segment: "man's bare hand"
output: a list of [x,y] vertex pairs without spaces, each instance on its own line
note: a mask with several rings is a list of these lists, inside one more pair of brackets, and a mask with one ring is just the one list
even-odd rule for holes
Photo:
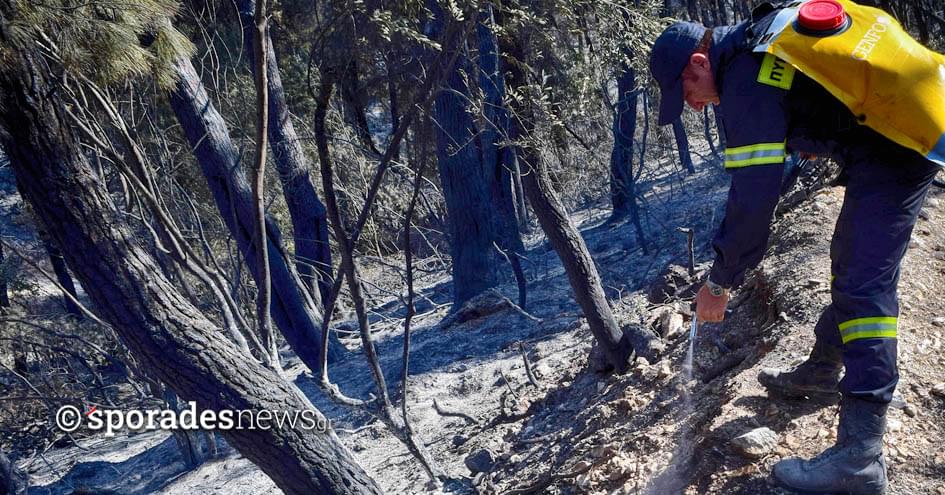
[[727,289],[721,296],[713,296],[710,292],[708,285],[703,285],[697,294],[695,301],[696,305],[696,312],[698,320],[704,322],[719,322],[723,321],[729,297]]

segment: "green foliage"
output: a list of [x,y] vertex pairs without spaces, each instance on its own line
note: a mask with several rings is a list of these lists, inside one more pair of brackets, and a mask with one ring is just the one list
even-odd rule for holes
[[0,40],[0,61],[8,62],[15,51],[40,52],[48,56],[69,72],[83,75],[98,82],[108,84],[152,74],[161,85],[173,84],[174,80],[168,65],[178,56],[190,56],[193,47],[188,40],[170,26],[170,19],[176,14],[178,7],[176,0],[132,0],[119,2],[94,0],[54,0],[39,2],[16,0],[4,0],[0,7],[2,14],[3,36]]

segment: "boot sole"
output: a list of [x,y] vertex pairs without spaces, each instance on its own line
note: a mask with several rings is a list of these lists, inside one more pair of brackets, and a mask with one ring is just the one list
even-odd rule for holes
[[796,401],[805,400],[826,405],[835,405],[839,403],[842,397],[839,391],[835,392],[830,392],[819,390],[802,390],[781,388],[776,386],[764,386],[768,393],[769,397]]

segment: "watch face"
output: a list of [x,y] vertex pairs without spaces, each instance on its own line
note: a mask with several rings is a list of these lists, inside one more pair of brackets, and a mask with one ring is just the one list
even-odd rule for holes
[[721,287],[716,286],[718,287],[710,287],[710,292],[713,296],[718,297],[723,295],[724,289]]

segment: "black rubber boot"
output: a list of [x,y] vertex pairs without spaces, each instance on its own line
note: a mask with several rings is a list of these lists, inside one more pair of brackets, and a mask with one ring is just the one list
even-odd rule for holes
[[840,351],[818,341],[807,360],[789,372],[771,368],[764,368],[758,375],[758,381],[772,394],[785,398],[796,399],[810,398],[827,403],[836,403],[840,401],[839,386],[842,364]]
[[844,398],[840,407],[840,420],[837,443],[809,461],[796,458],[782,460],[774,465],[774,476],[782,484],[793,489],[808,493],[836,493],[854,495],[882,495],[887,487],[886,465],[882,452],[887,404],[870,402],[852,398]]

